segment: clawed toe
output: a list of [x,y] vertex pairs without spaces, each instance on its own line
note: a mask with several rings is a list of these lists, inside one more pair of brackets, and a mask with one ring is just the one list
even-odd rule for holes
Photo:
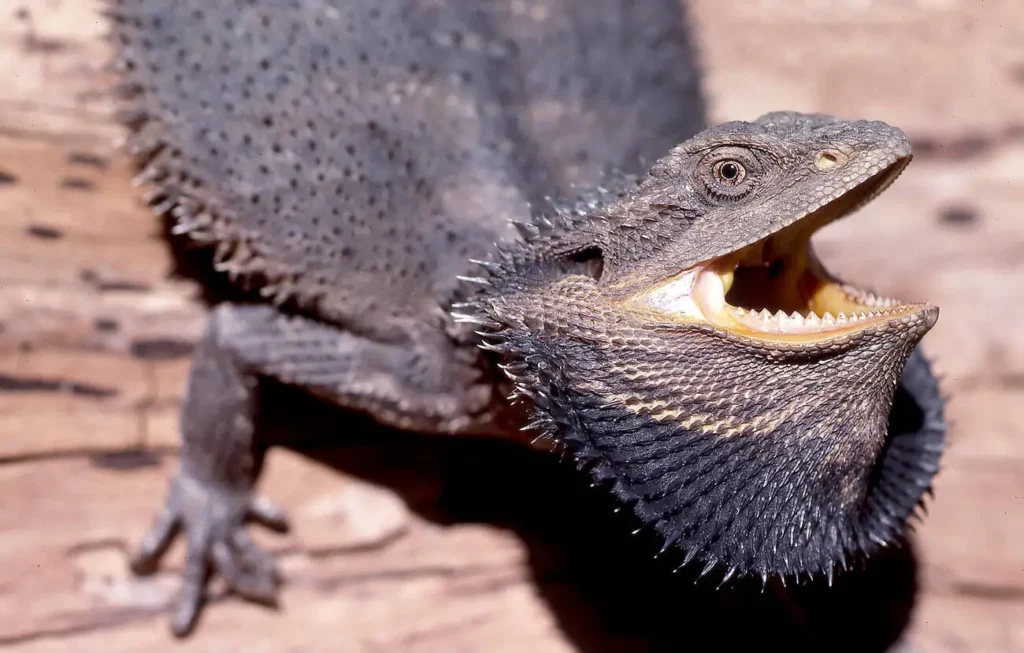
[[230,546],[225,542],[217,542],[212,549],[212,555],[217,571],[225,580],[230,590],[249,600],[267,605],[276,605],[276,598],[279,582],[279,578],[272,557],[262,552],[266,559],[255,559]]
[[281,533],[285,533],[289,531],[289,525],[285,511],[268,499],[261,496],[256,496],[250,501],[247,512],[247,517],[252,520],[257,522],[274,531]]
[[[158,567],[160,560],[178,534],[183,532],[187,539],[186,559],[181,592],[171,620],[171,629],[176,637],[185,637],[194,630],[206,600],[206,586],[213,572],[223,577],[230,591],[248,600],[271,606],[275,605],[280,581],[274,557],[256,544],[244,529],[245,521],[256,521],[280,532],[287,532],[288,526],[284,512],[268,500],[219,492],[179,477],[173,485],[167,505],[140,544],[129,564],[133,572],[140,575],[152,574]],[[187,487],[188,494],[183,496],[182,487]]]
[[[242,530],[237,530],[222,539],[212,539],[199,534],[189,545],[181,595],[171,623],[172,631],[178,638],[186,636],[194,630],[206,599],[205,589],[211,570],[221,575],[230,591],[248,600],[269,606],[276,606],[279,578],[273,557],[256,546]],[[239,541],[247,541],[246,550],[238,546]]]
[[130,567],[134,574],[143,576],[153,574],[158,567],[160,560],[181,529],[181,519],[175,511],[165,508],[153,526],[144,537],[135,553],[130,560]]

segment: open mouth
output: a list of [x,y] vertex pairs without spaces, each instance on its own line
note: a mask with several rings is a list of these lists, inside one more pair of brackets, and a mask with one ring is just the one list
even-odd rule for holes
[[810,241],[812,235],[826,225],[856,210],[885,190],[909,163],[909,156],[893,160],[890,164],[831,201],[799,218],[787,227],[742,249],[691,268],[646,295],[644,303],[688,321],[701,321],[735,334],[762,340],[810,343],[862,330],[934,308],[926,304],[908,304],[892,298],[881,297],[838,280],[829,274],[815,256]]

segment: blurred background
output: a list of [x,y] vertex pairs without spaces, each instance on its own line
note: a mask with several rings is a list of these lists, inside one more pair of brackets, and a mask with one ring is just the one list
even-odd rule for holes
[[[118,151],[103,67],[109,55],[100,0],[0,0],[0,647],[12,651],[218,650],[473,651],[675,650],[736,631],[805,628],[836,638],[831,650],[896,641],[923,653],[1024,651],[1024,423],[1018,411],[1024,402],[1024,3],[1014,0],[827,0],[693,1],[688,8],[697,31],[713,120],[748,119],[779,108],[889,121],[909,132],[917,157],[895,185],[859,215],[829,227],[816,240],[820,255],[837,271],[889,295],[938,303],[941,319],[924,341],[949,393],[950,444],[928,513],[909,545],[830,593],[811,587],[754,599],[663,581],[594,497],[580,489],[559,461],[496,442],[446,442],[385,432],[356,419],[351,443],[304,453],[273,450],[261,486],[292,513],[293,534],[258,537],[276,552],[287,579],[279,613],[229,598],[210,607],[193,639],[181,646],[169,638],[165,610],[175,596],[183,551],[179,542],[156,577],[135,579],[126,572],[126,554],[149,525],[176,464],[177,414],[193,345],[202,331],[205,310],[192,283],[175,277],[160,226],[129,184],[131,170]],[[303,415],[315,435],[320,414],[300,396],[284,394],[281,416]]]

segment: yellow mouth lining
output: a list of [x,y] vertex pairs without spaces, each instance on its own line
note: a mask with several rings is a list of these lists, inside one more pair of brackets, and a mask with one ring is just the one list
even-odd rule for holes
[[920,309],[921,305],[906,304],[894,299],[876,296],[833,279],[822,268],[808,243],[803,249],[759,266],[739,266],[733,261],[720,259],[698,270],[693,277],[692,304],[697,310],[691,317],[703,320],[728,331],[754,338],[776,340],[814,342],[824,338],[857,331],[901,317]]
[[906,166],[906,160],[897,161],[841,197],[774,234],[740,250],[681,272],[663,284],[632,300],[669,315],[676,321],[705,323],[732,333],[754,339],[795,343],[814,343],[881,325],[929,308],[927,304],[906,304],[894,299],[877,296],[839,281],[827,273],[814,254],[810,241],[812,234],[824,226],[850,213],[882,192]]

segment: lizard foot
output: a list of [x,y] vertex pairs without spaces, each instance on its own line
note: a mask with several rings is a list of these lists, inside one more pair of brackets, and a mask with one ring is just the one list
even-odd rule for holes
[[287,532],[288,526],[284,512],[268,500],[245,491],[225,490],[197,480],[179,472],[173,480],[167,502],[152,528],[143,539],[130,563],[132,571],[139,575],[152,574],[157,569],[159,561],[179,533],[183,531],[186,538],[187,548],[181,595],[171,620],[171,631],[178,637],[185,637],[193,630],[205,601],[205,588],[212,570],[223,577],[230,591],[252,601],[271,606],[275,605],[280,579],[273,556],[258,546],[245,530],[245,522],[255,521],[279,532]]

